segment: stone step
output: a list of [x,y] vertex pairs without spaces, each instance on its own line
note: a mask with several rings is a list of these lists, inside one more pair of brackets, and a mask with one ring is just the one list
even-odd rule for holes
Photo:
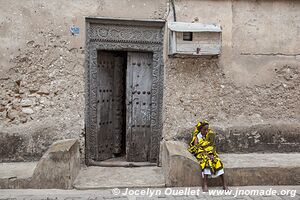
[[[225,175],[228,185],[233,186],[260,185],[300,185],[300,153],[257,153],[237,154],[233,154],[220,154],[220,157],[225,166]],[[165,177],[167,186],[201,186],[201,170],[196,158],[187,151],[187,146],[185,143],[177,141],[168,141],[164,143],[162,165],[163,163]],[[209,185],[214,186],[220,186],[221,182],[219,178],[209,180]]]
[[[220,157],[223,161],[225,166],[226,176],[228,184],[235,186],[258,185],[300,185],[300,153],[250,153],[248,154],[220,154]],[[220,185],[220,181],[218,184]]]
[[22,162],[0,163],[0,189],[16,189],[39,188],[48,189],[53,188],[68,189],[72,189],[72,184],[76,177],[79,171],[80,166],[79,145],[78,140],[68,139],[54,142],[43,156],[38,162]]
[[0,189],[8,188],[11,189],[23,188],[27,188],[28,184],[29,184],[32,177],[35,169],[38,163],[39,162],[13,162],[11,163],[0,163]]
[[90,189],[120,188],[135,187],[165,187],[165,182],[162,167],[155,167],[151,166],[145,167],[134,167],[130,168],[126,167],[107,167],[91,166],[81,169],[73,185],[75,189],[83,190]]
[[94,161],[92,159],[89,163],[94,166],[109,167],[139,167],[150,166],[154,166],[158,165],[156,163],[144,162],[130,162],[126,161],[126,157],[124,156],[120,156],[122,157],[116,157],[112,158],[102,161]]

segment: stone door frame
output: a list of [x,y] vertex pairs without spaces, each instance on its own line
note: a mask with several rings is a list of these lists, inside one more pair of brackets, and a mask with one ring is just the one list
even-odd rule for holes
[[144,20],[112,19],[102,18],[86,17],[86,36],[85,59],[86,88],[85,97],[85,156],[87,165],[95,165],[95,161],[97,154],[97,133],[96,129],[97,125],[97,61],[97,50],[120,51],[128,51],[153,52],[153,63],[152,76],[153,80],[152,84],[151,109],[151,139],[150,162],[159,162],[160,143],[162,135],[162,118],[163,88],[164,67],[163,58],[163,37],[165,21],[161,20],[150,21]]

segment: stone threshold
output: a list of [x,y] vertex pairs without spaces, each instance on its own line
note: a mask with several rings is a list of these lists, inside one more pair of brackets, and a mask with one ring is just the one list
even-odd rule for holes
[[95,161],[90,159],[89,162],[89,164],[94,166],[109,167],[142,167],[153,166],[157,166],[157,163],[145,162],[130,162],[126,161],[125,155],[121,157],[117,157],[109,159],[102,161]]
[[157,166],[139,167],[127,168],[129,167],[109,167],[89,166],[91,167],[82,168],[79,173],[73,185],[74,188],[79,190],[96,189],[121,188],[138,188],[147,187],[145,188],[152,187],[150,188],[157,187],[165,187],[165,181],[162,168]]

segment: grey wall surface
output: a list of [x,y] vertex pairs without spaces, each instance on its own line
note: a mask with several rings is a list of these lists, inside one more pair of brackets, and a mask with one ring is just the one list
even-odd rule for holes
[[[163,136],[166,141],[196,125],[196,121],[204,118],[210,120],[211,123],[220,127],[245,126],[277,122],[300,123],[300,90],[299,86],[300,58],[300,1],[274,1],[178,0],[175,3],[177,21],[221,24],[222,30],[222,52],[219,58],[168,58],[167,53],[167,33],[165,40],[165,49],[164,110],[163,115],[164,119]],[[141,19],[159,19],[174,20],[167,0],[98,0],[36,1],[0,0],[0,142],[0,161],[37,160],[53,141],[65,138],[80,138],[82,154],[84,149],[84,86],[85,16],[116,18]],[[74,25],[80,28],[79,35],[72,35],[69,30]]]

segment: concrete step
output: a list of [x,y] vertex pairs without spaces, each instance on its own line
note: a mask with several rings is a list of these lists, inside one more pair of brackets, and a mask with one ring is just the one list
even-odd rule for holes
[[0,189],[16,189],[39,188],[47,189],[54,188],[67,189],[71,189],[73,183],[79,171],[80,167],[79,144],[77,140],[68,139],[54,142],[43,156],[38,162],[22,162],[0,163]]
[[[228,185],[233,186],[260,185],[300,185],[300,153],[257,153],[237,154],[233,154],[220,154],[220,157],[225,166],[225,175]],[[195,157],[187,151],[187,144],[177,141],[169,141],[164,143],[163,162],[164,172],[167,186],[201,186],[201,172],[200,167]],[[209,186],[220,186],[221,182],[219,178],[209,180]]]
[[[234,186],[257,185],[300,185],[300,153],[251,153],[247,154],[220,154],[220,158],[224,162],[227,180],[230,185]],[[220,180],[219,183],[220,186]]]
[[73,185],[75,189],[83,190],[88,189],[96,189],[115,188],[138,187],[165,187],[165,182],[162,167],[155,167],[151,166],[145,167],[135,167],[131,168],[125,167],[106,167],[92,166],[81,169]]
[[144,162],[130,162],[126,161],[126,157],[124,156],[120,156],[122,157],[117,157],[108,159],[103,161],[90,161],[90,164],[94,166],[109,167],[137,167],[150,166],[154,166],[158,165],[156,163]]
[[29,184],[32,177],[35,169],[38,163],[39,162],[13,162],[11,163],[0,163],[0,189],[7,188],[12,189],[23,188],[27,188],[26,186]]

